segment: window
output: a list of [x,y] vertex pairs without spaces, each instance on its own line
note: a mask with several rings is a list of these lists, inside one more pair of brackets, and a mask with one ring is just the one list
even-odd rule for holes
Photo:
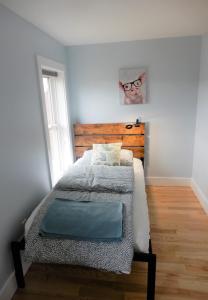
[[50,170],[51,182],[53,187],[56,183],[68,168],[72,162],[72,154],[71,139],[69,133],[69,125],[67,104],[65,82],[65,74],[63,66],[49,60],[42,58],[38,57],[38,61],[40,81],[42,98],[42,103],[44,122],[47,146]]

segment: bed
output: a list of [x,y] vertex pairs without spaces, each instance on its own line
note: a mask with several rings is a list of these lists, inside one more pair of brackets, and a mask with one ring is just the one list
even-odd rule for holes
[[[133,200],[133,206],[134,212],[133,216],[134,232],[134,248],[133,261],[143,261],[148,263],[147,286],[147,299],[149,300],[154,299],[156,263],[156,256],[152,252],[151,241],[149,233],[150,231],[146,196],[145,189],[143,165],[144,167],[144,147],[145,127],[145,123],[127,126],[122,123],[114,123],[112,124],[75,124],[74,129],[74,140],[76,161],[74,165],[82,165],[88,163],[85,155],[83,156],[86,150],[90,150],[92,148],[92,144],[122,142],[122,148],[132,150],[134,155],[133,164],[134,179]],[[18,241],[13,241],[11,244],[17,283],[19,288],[23,288],[25,285],[21,261],[20,250],[25,250],[25,239],[31,227],[41,208],[50,196],[50,194],[45,197],[31,214],[25,225],[24,237]],[[123,273],[129,273],[129,268],[122,270]],[[75,244],[69,244],[76,252],[79,248],[73,248]],[[77,257],[72,260],[72,264],[77,261]],[[94,267],[93,263],[86,266]],[[112,271],[107,266],[106,271]],[[64,263],[64,261],[60,261],[59,263]],[[85,248],[88,250],[92,248]]]

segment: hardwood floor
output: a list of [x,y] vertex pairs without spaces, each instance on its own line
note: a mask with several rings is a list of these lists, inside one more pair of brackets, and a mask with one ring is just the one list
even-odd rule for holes
[[[208,300],[208,217],[202,209],[198,201],[189,187],[149,187],[147,192],[151,223],[153,252],[157,254],[157,270],[156,293],[156,300]],[[69,266],[40,265],[34,264],[30,269],[26,277],[26,288],[23,290],[18,290],[12,300],[63,300],[67,299],[76,300],[135,300],[146,299],[146,264],[136,262],[133,266],[132,275],[118,275]]]

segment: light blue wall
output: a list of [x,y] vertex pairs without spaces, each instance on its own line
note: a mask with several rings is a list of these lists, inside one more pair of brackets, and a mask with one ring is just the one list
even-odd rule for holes
[[[70,80],[70,93],[73,110],[74,121],[83,123],[110,122],[123,122],[134,121],[137,116],[142,116],[143,121],[149,122],[149,139],[147,139],[147,164],[148,176],[165,177],[191,177],[192,173],[193,149],[197,95],[201,37],[184,37],[142,41],[84,46],[68,47],[68,64]],[[143,105],[122,106],[119,102],[118,77],[118,69],[125,67],[136,67],[138,66],[147,67],[149,80],[148,103]]]
[[0,5],[0,289],[10,274],[13,269],[9,245],[10,241],[22,230],[20,222],[29,214],[31,210],[49,190],[49,184],[47,163],[42,125],[38,82],[36,64],[35,58],[37,54],[65,63],[65,49],[60,44],[11,12],[7,9]]
[[207,202],[206,204],[208,209],[208,35],[203,37],[202,42],[201,60],[200,69],[199,91],[198,94],[197,119],[196,125],[195,144],[194,158],[193,173],[193,178],[195,182],[198,186],[204,195]]
[[[193,134],[195,127],[195,120],[200,50],[200,37],[187,37],[111,44],[73,47],[67,48],[67,59],[69,74],[70,105],[73,110],[73,120],[81,122],[115,122],[132,121],[140,114],[149,123],[149,138],[147,142],[148,176],[177,176],[191,177],[193,153]],[[38,81],[35,58],[36,54],[41,55],[65,63],[65,51],[64,47],[51,38],[0,5],[0,139],[1,143],[0,154],[0,290],[13,269],[9,246],[11,239],[21,232],[22,228],[20,223],[47,192],[49,188],[48,170],[42,124]],[[147,67],[149,76],[149,100],[147,104],[139,106],[120,106],[117,83],[119,68],[141,66]]]

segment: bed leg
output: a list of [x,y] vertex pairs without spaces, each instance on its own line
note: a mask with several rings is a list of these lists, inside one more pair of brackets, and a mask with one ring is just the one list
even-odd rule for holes
[[152,246],[151,239],[149,239],[149,253],[152,254]]
[[148,262],[148,272],[147,289],[147,300],[154,300],[155,298],[155,289],[156,271],[156,255],[151,253]]
[[20,250],[24,250],[25,246],[25,243],[23,238],[21,241],[15,241],[11,242],[11,248],[12,252],[13,260],[15,271],[16,280],[18,288],[23,288],[25,287],[25,283],[23,271],[21,258],[20,251]]

